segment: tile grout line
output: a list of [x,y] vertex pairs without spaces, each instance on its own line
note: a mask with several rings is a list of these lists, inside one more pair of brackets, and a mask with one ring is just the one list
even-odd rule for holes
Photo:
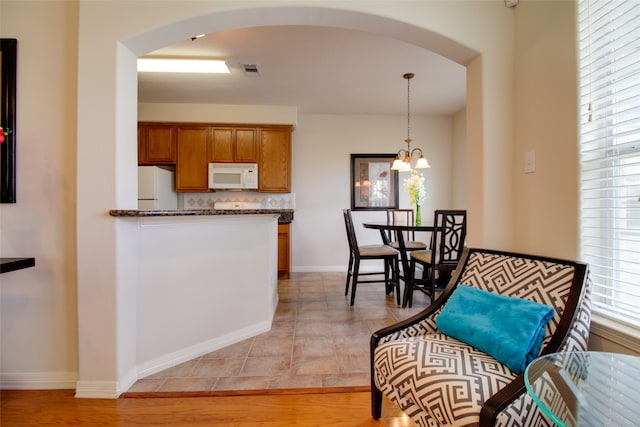
[[252,350],[255,343],[256,338],[255,336],[251,338],[251,344],[250,344],[246,353],[244,357],[243,363],[242,363],[237,375],[235,375],[235,377],[239,377],[243,376],[241,374],[247,363],[250,354]]

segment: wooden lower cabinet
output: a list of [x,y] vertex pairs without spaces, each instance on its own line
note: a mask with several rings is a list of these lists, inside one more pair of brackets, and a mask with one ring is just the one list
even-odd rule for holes
[[278,279],[289,279],[290,275],[290,223],[281,224],[278,224]]

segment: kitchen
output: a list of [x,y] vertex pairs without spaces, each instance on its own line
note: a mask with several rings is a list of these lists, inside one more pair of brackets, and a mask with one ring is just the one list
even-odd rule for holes
[[284,125],[237,125],[165,123],[142,122],[138,126],[138,209],[165,210],[189,210],[202,209],[211,215],[227,214],[230,209],[236,214],[259,213],[279,213],[278,226],[278,278],[288,278],[290,273],[290,227],[295,207],[295,194],[291,194],[291,134],[294,126]]
[[[260,333],[268,331],[278,303],[277,280],[290,275],[290,226],[294,216],[295,195],[291,193],[291,135],[293,127],[289,125],[235,125],[140,122],[138,128],[138,210],[111,210],[110,215],[128,222],[135,219],[138,236],[138,256],[137,319],[139,344],[137,377],[149,375],[213,349],[221,348]],[[168,340],[156,341],[150,331],[160,325],[170,331],[190,324],[188,329]]]

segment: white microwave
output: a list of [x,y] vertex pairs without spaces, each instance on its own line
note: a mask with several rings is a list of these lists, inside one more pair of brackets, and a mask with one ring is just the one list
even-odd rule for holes
[[208,163],[208,185],[210,189],[258,189],[258,168],[257,164],[239,163]]

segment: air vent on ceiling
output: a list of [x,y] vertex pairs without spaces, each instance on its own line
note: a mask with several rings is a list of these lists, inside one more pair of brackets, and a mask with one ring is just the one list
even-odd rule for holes
[[249,76],[259,76],[259,73],[258,68],[256,64],[242,64],[243,69],[246,75]]

